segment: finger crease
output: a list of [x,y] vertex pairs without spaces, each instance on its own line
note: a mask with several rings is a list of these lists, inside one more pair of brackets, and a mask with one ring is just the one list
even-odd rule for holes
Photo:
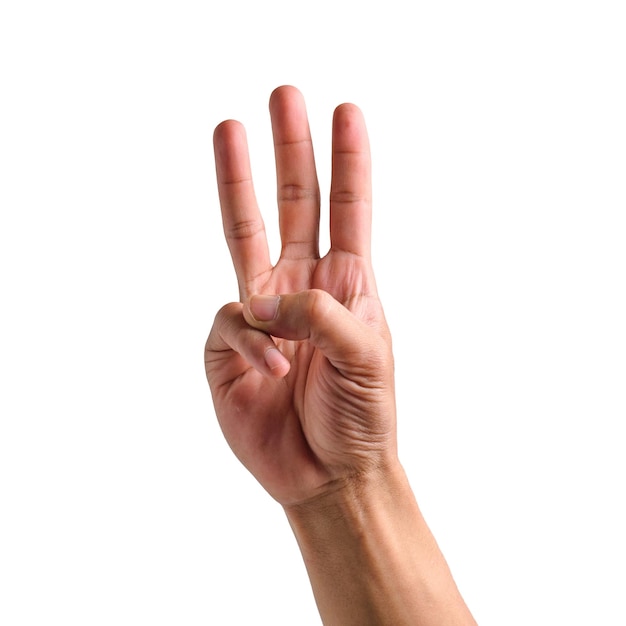
[[249,177],[242,177],[244,178],[229,179],[225,180],[221,180],[219,181],[220,185],[227,186],[235,185],[245,183],[249,183],[253,180]]
[[336,191],[331,193],[330,200],[333,203],[347,204],[364,203],[368,203],[368,199],[364,196],[348,191]]
[[319,199],[319,191],[314,188],[293,184],[285,184],[280,187],[278,197],[278,202],[288,202],[312,199],[318,201]]
[[277,147],[288,146],[302,144],[311,144],[312,142],[311,138],[310,137],[308,138],[296,140],[275,142],[275,146]]
[[265,230],[264,225],[260,220],[242,220],[228,227],[226,234],[227,239],[244,239],[253,237]]

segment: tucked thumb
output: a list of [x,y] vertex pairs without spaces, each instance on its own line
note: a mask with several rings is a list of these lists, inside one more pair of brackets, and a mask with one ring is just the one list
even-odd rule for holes
[[374,354],[379,357],[386,353],[387,348],[383,338],[370,326],[356,316],[327,292],[319,289],[312,289],[292,294],[272,295],[253,295],[244,308],[244,316],[248,324],[273,336],[290,340],[306,340],[321,350],[336,367],[341,368],[363,364],[363,359],[371,359]]

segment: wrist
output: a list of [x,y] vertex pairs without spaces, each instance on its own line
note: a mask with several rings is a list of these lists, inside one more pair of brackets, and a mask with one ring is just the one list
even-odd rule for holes
[[[386,623],[380,618],[390,609],[378,603],[382,597],[392,598],[395,594],[382,591],[397,576],[389,570],[395,568],[401,549],[393,520],[393,502],[406,502],[407,481],[400,463],[396,462],[386,467],[333,482],[324,493],[304,502],[286,507],[285,511],[300,548],[323,622],[345,626]],[[398,625],[406,622],[396,621]]]
[[335,484],[323,494],[306,502],[284,507],[300,548],[324,623],[346,625],[393,624],[397,626],[421,623],[429,626],[442,623],[464,625],[475,624],[459,594],[448,567],[420,511],[402,466],[397,461],[382,468]]
[[283,506],[288,519],[292,524],[303,525],[315,524],[339,516],[343,519],[358,518],[374,507],[379,511],[381,506],[386,507],[395,500],[405,498],[407,490],[412,495],[405,472],[398,460],[394,459],[385,465],[344,478],[335,480],[327,485],[324,491],[305,501]]

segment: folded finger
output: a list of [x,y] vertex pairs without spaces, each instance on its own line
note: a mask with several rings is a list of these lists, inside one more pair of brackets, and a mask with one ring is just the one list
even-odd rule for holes
[[290,340],[306,340],[321,350],[329,361],[340,371],[347,374],[365,374],[385,378],[390,370],[391,353],[385,337],[373,326],[360,319],[324,290],[313,289],[290,294],[271,295],[254,295],[244,309],[244,314],[249,324],[274,336]]
[[290,368],[290,362],[278,349],[269,334],[251,326],[244,320],[241,303],[232,303],[223,307],[217,314],[205,346],[205,364],[208,378],[212,385],[219,386],[233,381],[251,367],[265,375],[277,378],[285,377]]

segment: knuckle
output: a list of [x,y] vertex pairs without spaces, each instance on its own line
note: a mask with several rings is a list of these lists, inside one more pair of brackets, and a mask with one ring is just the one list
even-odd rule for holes
[[304,200],[306,201],[310,200],[319,201],[319,193],[317,189],[309,186],[296,184],[285,184],[280,186],[278,193],[278,202],[296,202]]
[[369,200],[363,195],[350,190],[336,190],[331,193],[330,199],[331,203],[336,204],[366,204]]
[[235,222],[227,229],[226,236],[227,239],[232,240],[245,239],[253,237],[259,233],[264,232],[264,225],[262,221],[258,219],[253,219],[249,220],[242,220]]
[[307,310],[309,318],[314,321],[315,320],[323,319],[327,317],[334,300],[328,292],[320,289],[312,289],[307,292]]
[[241,308],[241,304],[236,302],[231,302],[222,306],[218,311],[216,315],[216,319],[221,319],[228,318],[232,317],[233,314],[238,313]]
[[218,310],[215,316],[214,325],[213,323],[214,328],[218,328],[226,326],[233,323],[232,322],[235,317],[241,316],[241,311],[242,307],[241,303],[232,302],[224,305]]

